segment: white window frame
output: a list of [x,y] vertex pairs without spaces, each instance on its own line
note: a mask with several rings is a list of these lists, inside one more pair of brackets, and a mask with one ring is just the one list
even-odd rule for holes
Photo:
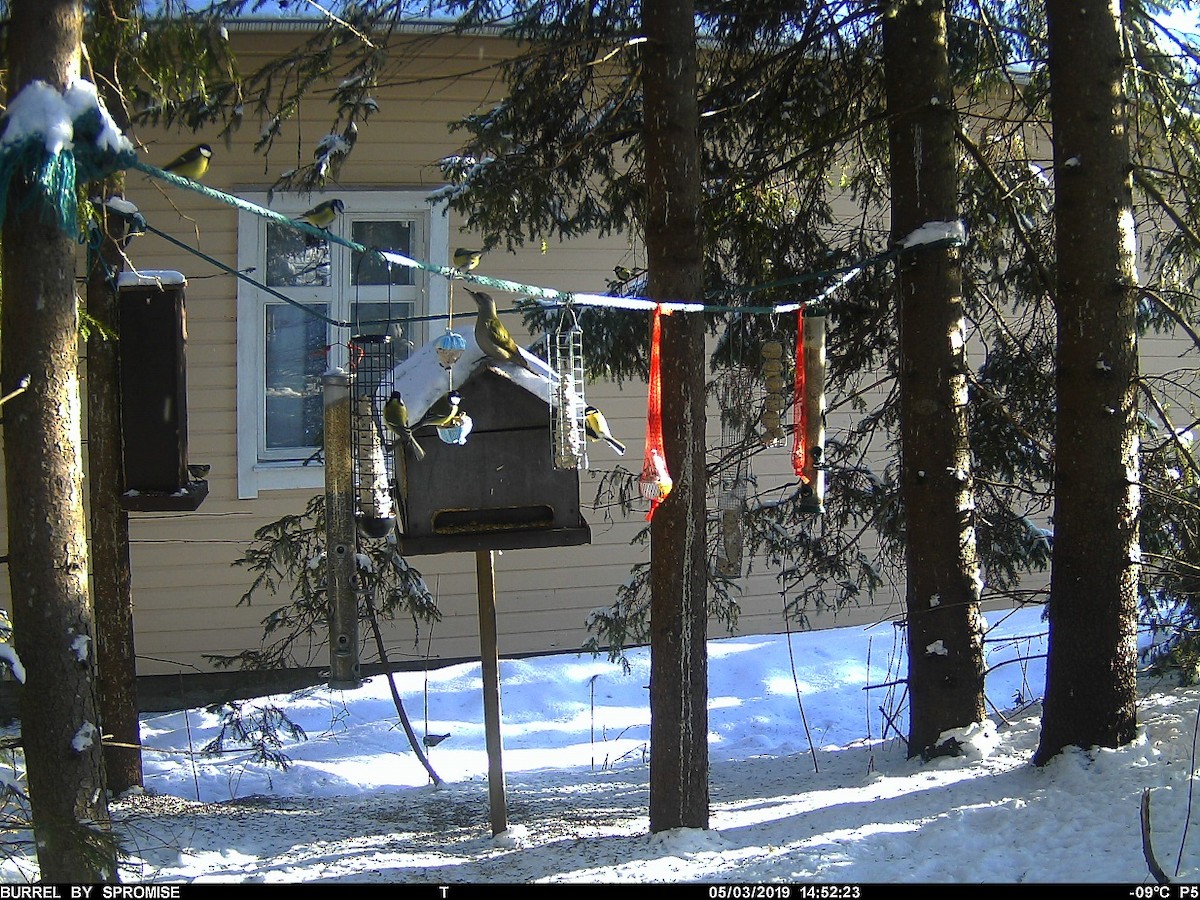
[[[255,499],[260,491],[323,487],[325,469],[319,460],[305,465],[301,459],[264,459],[260,447],[266,419],[266,400],[263,388],[266,367],[265,312],[267,304],[281,302],[253,284],[239,278],[237,301],[237,406],[238,497],[242,499]],[[324,194],[289,194],[243,193],[244,199],[288,216],[296,216],[317,203],[336,195],[345,205],[343,213],[331,227],[332,234],[350,239],[352,221],[412,218],[417,224],[412,257],[442,266],[449,265],[449,219],[444,206],[428,200],[434,188],[420,189],[341,191]],[[331,288],[313,288],[307,298],[305,289],[290,288],[280,292],[299,300],[319,300],[318,292],[330,292],[330,318],[346,321],[357,291],[350,281],[354,254],[345,246],[331,244]],[[266,279],[265,248],[267,219],[247,211],[238,211],[238,269],[261,281]],[[436,316],[448,313],[448,281],[441,276],[415,269],[416,316]],[[330,326],[329,343],[334,346],[329,357],[329,366],[345,366],[350,329]],[[418,347],[429,338],[428,322],[419,322],[409,330],[409,338]],[[380,288],[364,288],[357,294],[362,302],[378,301]]]

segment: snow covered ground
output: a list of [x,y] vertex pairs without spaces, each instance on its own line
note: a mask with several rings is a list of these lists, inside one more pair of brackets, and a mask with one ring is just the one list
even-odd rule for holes
[[[508,831],[491,835],[478,665],[467,665],[396,676],[416,733],[450,735],[428,753],[444,784],[433,787],[399,728],[385,677],[348,693],[319,688],[262,701],[281,707],[309,736],[283,747],[293,764],[285,772],[255,763],[239,752],[212,759],[197,752],[219,729],[219,718],[203,710],[148,716],[144,720],[146,791],[115,800],[111,807],[126,841],[125,882],[556,882],[1150,882],[1140,839],[1139,799],[1151,787],[1155,853],[1165,869],[1185,881],[1200,878],[1200,829],[1187,831],[1200,689],[1144,682],[1139,738],[1116,751],[1070,751],[1040,770],[1028,764],[1037,742],[1043,659],[999,665],[988,678],[993,721],[963,737],[968,754],[927,763],[906,760],[904,744],[885,723],[902,698],[891,682],[905,671],[893,625],[712,641],[710,653],[711,828],[648,834],[648,653],[635,652],[630,673],[604,660],[570,654],[501,663]],[[994,619],[988,641],[989,665],[1045,653],[1044,625],[1035,609]],[[0,868],[4,882],[33,878],[32,865],[17,859]]]

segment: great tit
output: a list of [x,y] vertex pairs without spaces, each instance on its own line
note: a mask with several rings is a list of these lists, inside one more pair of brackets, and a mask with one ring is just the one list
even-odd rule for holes
[[305,223],[318,228],[327,229],[344,209],[344,203],[338,197],[323,202],[296,217],[295,221]]
[[212,154],[211,147],[205,143],[201,143],[188,150],[164,166],[163,170],[179,176],[194,180],[198,180],[207,172]]
[[609,429],[606,419],[601,411],[594,406],[588,405],[585,409],[585,430],[588,437],[593,441],[604,440],[621,456],[627,451],[625,445],[613,437]]
[[409,427],[407,411],[401,395],[398,391],[393,391],[384,406],[382,414],[383,421],[389,430],[401,438],[410,449],[412,454],[417,461],[423,460],[425,454],[423,449],[417,441]]
[[455,390],[445,395],[432,405],[417,424],[413,426],[413,430],[426,426],[444,426],[450,424],[456,419],[460,412],[459,407],[461,400],[461,395]]
[[454,251],[452,259],[454,267],[460,270],[467,271],[475,268],[479,265],[482,255],[482,250],[464,248],[460,247]]
[[477,303],[478,311],[474,332],[477,344],[486,355],[496,360],[512,362],[534,374],[538,374],[524,357],[519,348],[499,318],[494,299],[486,293],[466,289]]

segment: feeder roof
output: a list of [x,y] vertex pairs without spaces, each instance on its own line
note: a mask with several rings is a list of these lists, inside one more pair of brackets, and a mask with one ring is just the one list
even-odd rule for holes
[[[522,354],[538,374],[534,374],[515,364],[491,359],[478,347],[472,326],[460,332],[466,344],[465,350],[449,371],[455,388],[463,385],[484,370],[489,370],[513,383],[549,405],[553,402],[551,386],[556,377],[544,360],[522,348]],[[393,388],[402,395],[410,421],[418,421],[431,406],[447,393],[450,381],[436,354],[436,336],[393,369]],[[382,384],[375,396],[380,405],[388,400]]]

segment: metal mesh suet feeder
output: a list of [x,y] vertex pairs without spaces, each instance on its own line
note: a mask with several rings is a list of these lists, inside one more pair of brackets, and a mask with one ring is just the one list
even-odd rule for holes
[[583,332],[573,309],[568,305],[563,312],[555,332],[547,336],[548,364],[552,374],[550,414],[551,454],[556,469],[586,469],[588,465],[585,436],[585,418]]
[[381,538],[387,535],[396,525],[396,505],[392,490],[394,479],[394,455],[385,451],[382,426],[377,410],[391,393],[394,362],[394,347],[389,335],[355,335],[350,343],[351,363],[354,369],[352,415],[352,451],[355,491],[355,519],[361,533],[368,538]]

